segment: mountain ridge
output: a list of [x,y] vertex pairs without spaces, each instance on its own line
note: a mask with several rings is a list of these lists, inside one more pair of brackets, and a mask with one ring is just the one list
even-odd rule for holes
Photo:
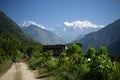
[[95,32],[90,33],[88,34],[84,37],[83,38],[76,41],[73,42],[75,42],[83,44],[83,49],[85,50],[90,47],[98,48],[100,46],[104,46],[109,47],[109,45],[117,41],[120,37],[119,34],[120,36],[120,19],[117,20],[103,28]]
[[92,23],[89,21],[82,21],[76,20],[78,21],[68,22],[64,22],[64,24],[62,25],[54,26],[56,27],[52,28],[52,32],[53,32],[60,36],[64,41],[68,42],[68,43],[73,41],[79,38],[78,37],[78,36],[82,36],[80,38],[84,37],[85,35],[91,32],[97,31],[98,30],[104,27],[105,26],[96,25]]
[[22,42],[29,42],[27,41],[31,42],[33,40],[23,31],[22,30],[14,21],[7,16],[6,15],[5,13],[0,11],[0,36],[2,36],[6,34],[9,34],[20,40]]
[[67,43],[68,43],[77,39],[78,39],[78,36],[80,36],[80,38],[84,37],[85,35],[91,32],[97,31],[98,30],[104,27],[103,25],[96,25],[87,20],[83,21],[78,20],[71,22],[67,22],[67,21],[62,24],[57,25],[53,27],[49,27],[49,28],[37,23],[33,21],[27,21],[29,20],[25,21],[19,24],[21,27],[27,27],[31,25],[35,25],[35,26],[39,27],[48,31],[50,31],[58,36],[62,39]]
[[33,21],[29,20],[21,22],[18,24],[20,27],[29,27],[31,25],[36,25],[34,26],[39,27],[43,29],[46,29],[44,26],[37,23]]
[[24,31],[29,35],[36,41],[41,43],[45,45],[59,44],[63,44],[65,42],[61,39],[55,34],[46,29],[45,27],[32,21],[28,21],[23,23],[25,24],[21,26],[20,24],[19,24]]

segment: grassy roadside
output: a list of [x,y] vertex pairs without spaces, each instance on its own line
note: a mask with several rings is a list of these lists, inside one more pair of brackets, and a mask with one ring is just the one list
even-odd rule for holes
[[4,63],[0,64],[0,76],[3,74],[11,67],[12,63],[10,60],[5,61]]

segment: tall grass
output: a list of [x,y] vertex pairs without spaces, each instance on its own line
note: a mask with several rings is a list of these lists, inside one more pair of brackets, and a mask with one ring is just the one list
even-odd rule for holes
[[0,76],[3,74],[10,68],[12,64],[11,60],[6,60],[8,61],[4,61],[4,62],[0,64]]

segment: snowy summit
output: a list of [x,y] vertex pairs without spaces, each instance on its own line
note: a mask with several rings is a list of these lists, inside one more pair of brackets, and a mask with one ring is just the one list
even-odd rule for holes
[[85,28],[101,28],[105,26],[101,25],[96,25],[87,20],[83,21],[78,20],[71,22],[66,22],[68,21],[64,22],[64,25],[69,27],[80,28],[80,29]]
[[26,21],[22,22],[18,25],[21,27],[30,27],[28,26],[33,25],[43,29],[46,29],[44,26],[37,23],[33,21]]

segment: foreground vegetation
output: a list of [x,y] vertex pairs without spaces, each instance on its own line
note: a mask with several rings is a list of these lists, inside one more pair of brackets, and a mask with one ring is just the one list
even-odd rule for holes
[[118,59],[113,56],[108,55],[108,53],[106,47],[101,47],[97,49],[97,50],[93,48],[89,48],[86,53],[82,51],[82,47],[80,45],[74,44],[70,45],[68,49],[66,49],[63,53],[62,52],[58,58],[53,57],[53,52],[51,51],[43,52],[42,49],[42,45],[37,43],[32,42],[30,43],[24,43],[20,41],[16,38],[11,35],[7,35],[9,34],[0,37],[0,74],[1,74],[7,70],[8,69],[9,69],[12,63],[12,58],[14,58],[15,57],[17,61],[20,61],[22,59],[27,60],[28,63],[31,69],[37,69],[42,76],[39,76],[39,78],[44,77],[49,77],[49,79],[56,80],[120,80],[120,64],[118,60]]
[[117,56],[110,55],[108,56],[107,50],[105,47],[101,47],[97,49],[91,48],[88,49],[87,52],[82,52],[82,47],[78,45],[74,44],[70,45],[70,47],[62,53],[61,54],[58,58],[53,57],[53,53],[52,51],[42,52],[42,45],[38,43],[36,43],[20,29],[18,25],[9,18],[2,12],[0,12],[0,75],[8,69],[9,69],[12,63],[12,59],[14,58],[18,61],[19,61],[23,59],[27,61],[31,69],[36,69],[40,72],[38,73],[44,75],[39,77],[49,77],[53,80],[53,79],[56,80],[120,80],[120,63],[116,57]]
[[[36,54],[38,49],[39,50],[42,50],[40,48],[41,48],[41,44],[36,43],[32,42],[25,42],[25,43],[20,41],[20,40],[13,36],[9,34],[5,34],[1,36],[0,37],[0,75],[1,75],[10,68],[12,64],[12,60],[14,59],[18,62],[24,59],[26,59],[26,54],[29,58],[30,57],[33,55],[33,50]],[[36,48],[39,46],[40,46],[39,48],[39,49]]]
[[30,47],[37,44],[26,34],[26,33],[22,31],[20,27],[12,20],[2,12],[0,10],[0,75],[4,72],[11,67],[12,61],[13,58],[18,61],[19,61],[24,57],[22,56],[26,55],[30,56],[29,51],[30,53],[33,49]]
[[71,44],[69,48],[62,53],[59,58],[55,58],[53,57],[53,53],[52,51],[42,52],[37,54],[37,53],[35,54],[29,59],[28,64],[29,64],[31,69],[35,69],[39,70],[39,74],[46,74],[43,76],[50,76],[54,78],[54,80],[120,80],[120,63],[117,61],[111,61],[111,60],[108,56],[107,50],[106,47],[101,47],[97,49],[97,50],[93,48],[89,48],[86,53],[82,52],[82,50],[81,46],[75,44]]

